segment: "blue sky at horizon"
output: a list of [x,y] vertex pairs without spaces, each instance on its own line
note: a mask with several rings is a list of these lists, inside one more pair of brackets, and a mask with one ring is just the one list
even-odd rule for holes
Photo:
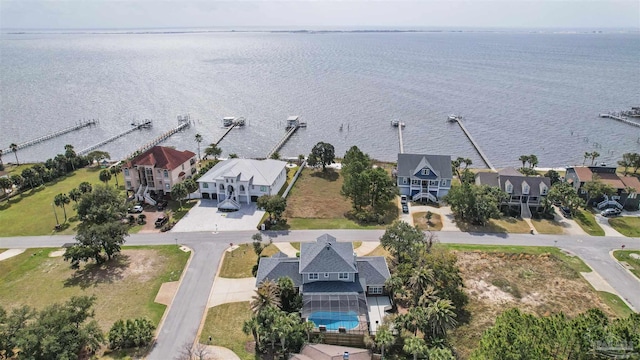
[[555,0],[521,0],[499,1],[475,0],[432,0],[340,1],[336,0],[260,1],[187,1],[170,0],[160,1],[138,0],[74,0],[62,1],[0,0],[0,28],[7,29],[130,29],[153,28],[222,28],[243,27],[288,28],[473,28],[522,28],[601,29],[624,28],[640,29],[640,1],[614,0],[579,1]]

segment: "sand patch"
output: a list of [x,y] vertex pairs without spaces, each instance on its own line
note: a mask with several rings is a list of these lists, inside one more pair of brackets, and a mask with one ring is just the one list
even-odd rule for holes
[[179,286],[179,280],[174,282],[167,282],[162,284],[154,301],[161,304],[166,305],[170,305],[176,293]]
[[59,257],[63,256],[66,250],[55,250],[57,251],[53,251],[48,254],[49,257]]

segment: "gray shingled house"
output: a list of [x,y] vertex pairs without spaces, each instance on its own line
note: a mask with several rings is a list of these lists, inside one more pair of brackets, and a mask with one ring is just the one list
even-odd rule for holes
[[451,187],[451,181],[453,176],[451,165],[451,156],[443,155],[408,154],[398,153],[397,170],[393,173],[397,178],[397,184],[400,194],[410,197],[412,201],[427,200],[434,202],[438,202],[441,197],[447,194]]
[[361,333],[370,332],[374,333],[386,310],[390,309],[390,300],[384,293],[384,283],[391,276],[384,257],[380,256],[369,256],[359,257],[355,254],[352,242],[337,242],[335,238],[326,233],[312,243],[301,243],[300,258],[292,258],[282,253],[278,253],[271,257],[260,259],[256,280],[256,286],[266,280],[276,280],[281,277],[290,277],[303,298],[302,318],[313,322],[319,331]]
[[521,217],[531,217],[531,211],[539,211],[542,207],[542,200],[546,197],[551,186],[549,177],[533,176],[525,176],[513,168],[500,169],[497,173],[489,172],[481,172],[476,175],[476,184],[481,185],[487,185],[497,187],[506,192],[509,196],[502,206],[516,207],[520,209],[520,213]]

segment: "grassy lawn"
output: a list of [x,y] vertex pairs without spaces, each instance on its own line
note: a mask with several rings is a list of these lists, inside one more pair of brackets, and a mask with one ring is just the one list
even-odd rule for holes
[[[222,265],[219,276],[226,278],[242,278],[253,277],[252,272],[252,268],[257,262],[257,257],[253,249],[252,244],[242,244],[237,248],[230,252],[225,252]],[[271,256],[279,251],[275,245],[270,245],[264,249],[262,255],[267,256]]]
[[632,258],[630,254],[634,253],[640,255],[640,251],[621,250],[617,250],[613,252],[614,257],[619,261],[624,261],[632,268],[628,268],[634,275],[640,279],[640,260]]
[[557,221],[545,219],[531,219],[532,222],[537,232],[541,234],[563,234],[564,232],[563,228]]
[[55,302],[64,302],[72,296],[95,295],[97,299],[94,306],[95,317],[103,331],[107,332],[115,321],[122,318],[146,317],[157,325],[167,306],[153,302],[162,283],[179,280],[181,273],[190,255],[173,246],[148,246],[146,247],[125,247],[122,253],[109,263],[99,267],[92,263],[75,270],[70,269],[69,264],[60,257],[49,257],[50,253],[59,249],[29,249],[22,254],[0,262],[0,302],[7,310],[22,305],[27,305],[40,309]]
[[610,225],[617,231],[626,236],[631,237],[640,237],[640,217],[616,217],[608,220]]
[[380,245],[374,249],[374,250],[367,254],[365,255],[368,256],[381,256],[388,257],[392,255]]
[[183,218],[188,212],[198,201],[197,199],[193,199],[189,200],[183,200],[181,208],[179,202],[171,200],[168,203],[168,208],[172,213],[171,220],[176,222]]
[[251,352],[247,351],[246,345],[253,341],[253,337],[242,332],[243,323],[250,318],[252,313],[249,307],[249,302],[234,302],[220,305],[209,309],[207,313],[206,319],[199,342],[202,344],[209,344],[209,336],[212,337],[212,345],[222,346],[230,349],[243,360],[252,360],[256,359],[255,355]]
[[476,232],[499,233],[526,233],[530,232],[530,226],[523,220],[509,217],[511,218],[490,219],[488,224],[485,226],[474,225],[462,222],[456,221],[456,225],[460,228],[461,231],[468,232]]
[[[71,189],[76,188],[82,182],[86,181],[94,185],[100,183],[98,176],[101,169],[97,168],[82,168],[62,178],[33,190],[28,190],[17,196],[12,197],[10,201],[0,203],[0,228],[3,236],[24,236],[52,234],[56,222],[52,205],[55,195],[62,193],[68,193]],[[78,221],[69,221],[67,228],[60,233],[64,234],[74,234]],[[65,207],[68,218],[74,218],[76,214],[73,201]],[[54,207],[61,224],[64,220],[63,209],[59,207]],[[111,180],[110,185],[116,184]]]
[[634,313],[620,298],[620,297],[614,294],[608,292],[602,291],[598,291],[597,293],[604,302],[616,313],[618,317],[626,317]]
[[582,209],[578,209],[577,213],[572,217],[584,231],[590,235],[595,236],[604,236],[604,230],[596,223],[595,217],[593,213],[587,210]]
[[[350,200],[339,194],[344,180],[338,171],[331,169],[324,171],[305,168],[287,197],[287,208],[283,216],[287,219],[287,229],[381,229],[386,225],[361,225],[344,217],[352,208]],[[397,206],[391,202],[386,212],[385,224],[390,223],[397,218],[398,212]]]
[[426,231],[424,230],[440,231],[443,226],[441,219],[441,215],[439,214],[433,213],[432,217],[428,224],[426,218],[426,212],[418,212],[412,214],[414,225],[418,227],[421,230]]

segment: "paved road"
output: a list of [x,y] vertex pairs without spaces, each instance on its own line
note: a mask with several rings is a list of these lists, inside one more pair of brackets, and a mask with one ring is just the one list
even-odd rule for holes
[[[152,245],[183,244],[193,249],[194,254],[162,327],[155,346],[148,359],[166,359],[178,356],[185,343],[193,343],[201,320],[204,313],[216,271],[224,250],[231,243],[239,243],[250,242],[255,231],[213,232],[186,233],[133,234],[127,240],[128,245]],[[640,238],[552,235],[506,234],[487,234],[452,232],[437,232],[438,239],[444,243],[454,243],[496,245],[556,246],[570,251],[578,255],[590,266],[637,310],[640,310],[640,282],[621,267],[609,254],[611,250],[620,249],[623,244],[629,249],[640,249]],[[282,232],[265,232],[265,238],[271,237],[275,241],[312,241],[327,231],[341,241],[376,241],[383,235],[384,230],[297,230]],[[74,241],[72,236],[42,236],[31,237],[0,238],[0,248],[16,248],[57,247]]]

